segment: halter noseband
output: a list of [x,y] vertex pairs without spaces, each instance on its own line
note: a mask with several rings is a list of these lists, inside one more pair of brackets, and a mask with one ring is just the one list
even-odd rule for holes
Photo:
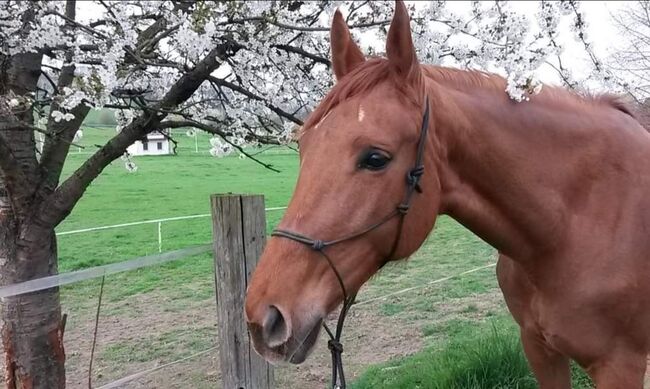
[[357,232],[332,240],[327,241],[310,238],[304,235],[287,230],[275,229],[271,235],[288,239],[309,246],[325,258],[337,279],[343,294],[343,305],[338,318],[335,334],[323,321],[323,326],[330,338],[328,345],[332,358],[332,384],[334,389],[345,389],[346,385],[342,362],[342,356],[343,348],[340,340],[346,315],[353,304],[356,296],[348,294],[342,277],[331,259],[325,252],[325,248],[362,236],[374,230],[389,221],[395,216],[399,216],[398,231],[390,252],[387,256],[384,263],[388,262],[393,256],[398,247],[402,233],[402,229],[405,215],[408,213],[414,192],[422,193],[419,183],[420,179],[424,172],[424,167],[422,163],[426,137],[428,132],[429,116],[429,101],[427,96],[425,100],[425,106],[418,144],[416,157],[414,166],[406,173],[406,194],[404,200],[391,212],[379,221]]

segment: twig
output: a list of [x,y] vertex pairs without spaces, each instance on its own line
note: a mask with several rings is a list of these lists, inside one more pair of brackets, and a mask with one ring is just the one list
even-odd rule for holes
[[[232,19],[218,24],[218,25],[237,24],[243,24],[247,22],[265,22],[283,29],[311,32],[329,32],[331,27],[310,27],[294,25],[290,25],[263,17],[256,16],[252,17],[237,19]],[[391,20],[389,19],[382,20],[348,26],[351,29],[390,25]]]
[[194,120],[178,121],[167,120],[159,123],[157,127],[160,129],[171,128],[193,127],[219,136],[223,140],[244,155],[263,167],[276,173],[280,173],[280,171],[276,169],[270,164],[264,162],[258,159],[253,155],[244,150],[241,146],[236,144],[229,140],[226,133],[214,127]]
[[345,17],[346,25],[348,23],[350,18],[353,16],[356,11],[365,6],[370,2],[368,1],[364,1],[364,2],[355,7],[354,4],[352,4],[347,16]]
[[41,74],[43,75],[53,88],[54,92],[54,94],[59,94],[58,86],[54,82],[47,72],[41,70]]
[[[49,11],[48,14],[55,15],[63,19],[69,23],[83,30],[92,35],[94,35],[105,40],[106,41],[113,42],[113,39],[106,35],[94,29],[76,21],[77,20],[72,19],[65,15],[59,13],[55,11]],[[123,49],[127,53],[138,63],[142,65],[143,61],[135,52],[128,47],[125,46]]]
[[160,131],[159,133],[163,135],[164,138],[173,143],[173,147],[172,151],[174,155],[177,155],[177,151],[178,143],[171,135],[165,133],[165,131]]
[[268,108],[279,116],[299,125],[303,125],[303,121],[291,114],[274,105],[261,96],[251,92],[248,90],[234,83],[228,81],[211,75],[207,77],[208,81],[216,85],[225,87],[235,92],[237,92],[251,99],[263,102],[267,108]]
[[103,294],[105,279],[104,275],[101,280],[100,290],[95,320],[95,322],[91,352],[88,371],[88,389],[92,389],[92,370],[97,338],[99,321],[100,312]]
[[254,153],[250,153],[250,155],[255,156],[265,153],[265,152],[275,148],[284,147],[285,147],[297,153],[299,152],[297,149],[289,145],[272,145],[270,146],[265,148],[261,150]]
[[315,62],[321,63],[329,67],[331,66],[331,61],[326,58],[320,56],[309,52],[301,48],[289,45],[280,44],[276,44],[271,46],[289,53],[294,53],[307,58]]

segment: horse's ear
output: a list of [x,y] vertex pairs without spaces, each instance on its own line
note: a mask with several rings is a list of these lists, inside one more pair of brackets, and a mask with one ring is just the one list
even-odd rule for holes
[[335,76],[339,80],[347,74],[358,65],[366,60],[362,52],[353,40],[346,23],[340,11],[337,9],[334,16],[330,33],[332,57],[332,65]]
[[396,6],[395,13],[391,22],[387,38],[386,49],[387,57],[391,66],[397,73],[405,78],[409,79],[417,76],[419,68],[418,61],[412,39],[410,24],[410,20],[406,6],[402,0],[396,0]]

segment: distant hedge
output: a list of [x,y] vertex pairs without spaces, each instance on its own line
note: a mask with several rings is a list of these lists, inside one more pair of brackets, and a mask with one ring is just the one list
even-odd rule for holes
[[117,124],[114,113],[114,110],[110,109],[101,109],[99,110],[91,109],[85,119],[83,123],[87,125],[98,126],[114,126]]

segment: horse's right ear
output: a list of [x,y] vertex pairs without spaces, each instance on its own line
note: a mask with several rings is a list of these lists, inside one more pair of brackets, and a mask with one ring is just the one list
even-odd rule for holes
[[358,65],[365,61],[365,57],[359,48],[353,40],[347,25],[340,11],[337,9],[334,16],[330,33],[330,37],[332,56],[332,68],[338,81]]

